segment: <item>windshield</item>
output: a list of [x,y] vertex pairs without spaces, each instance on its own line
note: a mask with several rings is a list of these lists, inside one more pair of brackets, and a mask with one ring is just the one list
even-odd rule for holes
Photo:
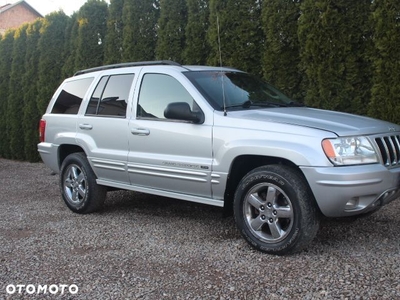
[[253,76],[243,72],[223,71],[194,71],[184,73],[197,88],[213,107],[214,109],[223,111],[224,105],[224,99],[226,109],[244,109],[264,107],[276,107],[297,106],[301,105],[283,94],[274,87]]

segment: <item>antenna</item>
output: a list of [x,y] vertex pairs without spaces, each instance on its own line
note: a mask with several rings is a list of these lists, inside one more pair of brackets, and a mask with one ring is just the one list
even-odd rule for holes
[[222,55],[221,46],[220,31],[220,27],[219,18],[217,14],[217,27],[218,41],[219,59],[221,71],[222,87],[223,105],[224,116],[227,116],[226,103],[225,91],[224,86],[224,76],[222,73]]

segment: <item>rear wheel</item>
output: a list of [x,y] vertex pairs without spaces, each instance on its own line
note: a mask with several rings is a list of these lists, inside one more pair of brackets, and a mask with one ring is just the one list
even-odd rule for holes
[[238,185],[234,200],[234,211],[235,221],[241,233],[249,244],[259,250],[267,253],[281,255],[299,251],[309,244],[315,236],[319,227],[319,221],[317,209],[312,195],[303,177],[294,169],[281,165],[271,165],[257,168],[247,174]]
[[96,177],[84,153],[73,153],[66,157],[61,167],[60,182],[61,193],[64,201],[69,208],[74,212],[84,214],[96,211],[102,208],[106,196],[107,188],[96,183]]

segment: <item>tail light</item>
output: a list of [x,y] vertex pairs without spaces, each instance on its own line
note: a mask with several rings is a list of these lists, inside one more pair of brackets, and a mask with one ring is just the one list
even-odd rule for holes
[[46,121],[42,119],[41,118],[39,125],[39,136],[40,142],[44,142],[45,140],[45,135]]

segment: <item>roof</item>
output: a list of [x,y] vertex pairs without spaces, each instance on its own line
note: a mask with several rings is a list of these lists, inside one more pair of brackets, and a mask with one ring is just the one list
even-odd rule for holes
[[41,14],[35,9],[27,2],[24,0],[20,0],[13,4],[7,4],[3,6],[0,7],[0,14],[12,8],[21,4],[25,5],[28,9],[32,11],[33,13],[38,15],[38,17],[43,17],[43,15]]
[[0,11],[6,8],[6,7],[12,5],[10,4],[5,4],[7,5],[0,6]]

